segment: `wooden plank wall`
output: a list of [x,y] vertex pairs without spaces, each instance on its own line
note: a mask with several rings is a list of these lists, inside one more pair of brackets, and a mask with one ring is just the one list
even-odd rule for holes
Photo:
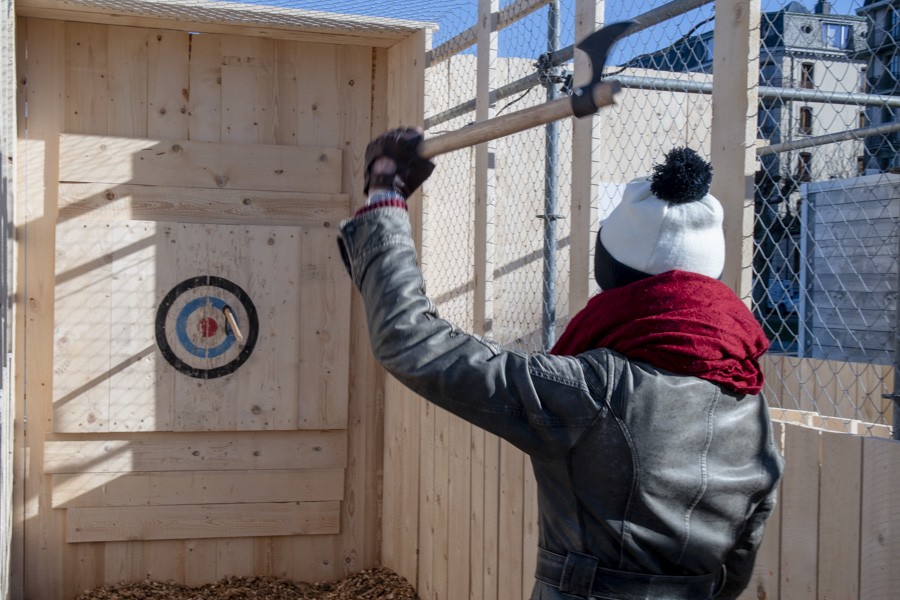
[[892,597],[900,582],[900,573],[894,568],[900,547],[900,511],[895,510],[900,493],[900,480],[895,476],[900,460],[900,442],[885,438],[840,433],[787,422],[776,422],[776,437],[780,439],[786,464],[778,508],[767,529],[751,584],[741,598],[745,600],[764,598],[788,600],[838,598],[875,600]]
[[[28,18],[18,19],[19,162],[16,354],[16,515],[14,547],[23,548],[13,565],[13,597],[69,598],[84,589],[121,580],[172,579],[193,585],[232,575],[274,575],[309,581],[336,579],[380,562],[383,429],[383,378],[371,360],[361,306],[335,261],[334,227],[359,204],[363,155],[372,132],[421,111],[421,87],[403,85],[423,64],[425,41],[420,31],[390,48],[324,43]],[[307,307],[332,307],[309,318],[324,323],[338,308],[344,327],[319,327],[304,339],[267,329],[272,346],[258,357],[297,353],[290,364],[269,363],[249,385],[265,392],[258,403],[231,400],[248,397],[226,381],[210,382],[216,391],[201,394],[166,377],[153,352],[125,343],[109,348],[116,331],[98,312],[115,310],[114,296],[124,290],[159,293],[140,261],[178,257],[162,243],[165,224],[176,222],[180,237],[210,264],[220,255],[248,257],[258,250],[279,255],[268,268],[297,267],[308,281],[335,282],[338,288],[288,283],[288,270],[258,283],[277,297],[278,290],[293,289]],[[147,375],[130,404],[114,387],[115,377],[142,367]],[[284,395],[308,394],[321,401],[280,404],[282,379],[262,373],[300,373]],[[100,374],[80,384],[69,376],[102,363]],[[83,344],[77,354],[64,350],[69,331]],[[321,172],[294,179],[297,164],[312,165]],[[109,295],[79,296],[112,280]],[[236,223],[278,235],[248,237]],[[124,326],[118,334],[125,340],[147,333]],[[140,175],[125,168],[124,156],[141,162]],[[309,242],[281,243],[289,229]],[[386,105],[405,107],[402,115],[388,115]],[[270,171],[245,170],[263,161]],[[251,267],[246,276],[261,279],[261,270]],[[136,242],[152,232],[149,248]],[[372,92],[381,90],[381,113]],[[78,242],[90,255],[73,251]]]

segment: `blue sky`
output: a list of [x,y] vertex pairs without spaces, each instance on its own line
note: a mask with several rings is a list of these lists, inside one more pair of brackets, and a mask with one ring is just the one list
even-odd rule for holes
[[[475,24],[478,0],[332,0],[237,0],[252,3],[354,14],[436,22],[441,27],[434,37],[435,46]],[[713,15],[713,3],[640,33],[618,45],[609,64],[619,64],[636,55],[665,47],[689,32],[698,23]],[[547,50],[546,33],[546,7],[500,33],[500,55],[505,56],[536,57]],[[606,0],[606,21],[612,22],[631,18],[667,3],[667,0]],[[573,43],[573,13],[575,0],[560,0],[562,20],[561,46]],[[833,0],[832,5],[834,14],[853,14],[864,0]],[[762,0],[763,12],[776,11],[785,6],[789,0]],[[799,0],[802,5],[812,11],[816,0]],[[712,28],[711,22],[699,28],[695,33],[701,33]],[[500,0],[501,7],[511,4],[515,0]]]

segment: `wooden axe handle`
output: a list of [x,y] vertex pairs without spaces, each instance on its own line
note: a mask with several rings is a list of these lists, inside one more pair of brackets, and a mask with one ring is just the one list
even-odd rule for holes
[[[567,96],[536,106],[470,125],[454,131],[424,140],[419,147],[419,153],[422,158],[430,159],[438,155],[496,139],[534,127],[556,121],[573,115],[571,97]],[[621,85],[613,80],[600,82],[592,87],[591,92],[595,104],[598,108],[614,104],[614,96],[621,90]]]

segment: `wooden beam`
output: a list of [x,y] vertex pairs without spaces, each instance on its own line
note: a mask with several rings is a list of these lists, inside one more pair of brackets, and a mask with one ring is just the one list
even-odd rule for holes
[[59,0],[21,0],[15,3],[17,15],[57,20],[164,29],[191,32],[216,33],[313,42],[388,47],[403,39],[418,29],[435,28],[435,24],[415,21],[358,16],[233,3],[168,0],[127,0],[118,2],[114,10],[102,3],[95,5],[70,3]]
[[[54,348],[54,285],[46,280],[48,274],[54,273],[57,188],[59,152],[59,132],[63,130],[65,95],[65,28],[64,23],[21,18],[17,34],[28,52],[18,52],[20,86],[24,97],[18,106],[20,128],[29,130],[28,137],[19,139],[16,221],[17,253],[15,348],[17,455],[23,466],[17,481],[16,499],[19,504],[15,526],[23,551],[22,580],[13,580],[13,590],[20,589],[20,597],[37,598],[63,597],[63,559],[59,541],[65,536],[62,511],[44,512],[50,501],[49,479],[43,476],[44,441],[52,426],[52,403]],[[41,565],[40,573],[34,573],[33,565]],[[48,540],[36,545],[33,540]],[[25,427],[27,397],[27,432]]]
[[[477,43],[479,25],[474,25],[426,53],[426,65],[429,67],[450,58]],[[548,4],[551,0],[516,0],[491,15],[496,19],[496,31],[501,30],[508,26],[512,25]]]
[[339,501],[323,502],[304,502],[138,507],[73,508],[66,511],[66,541],[70,543],[139,540],[163,540],[336,534],[340,532]]
[[[474,331],[481,335],[489,335],[493,327],[494,220],[495,158],[496,142],[490,141],[477,145],[475,149],[475,210],[474,243],[475,278],[474,303]],[[491,16],[497,9],[499,0],[479,0],[479,22],[477,63],[476,122],[489,120],[494,112],[490,100],[490,93],[494,84],[494,72],[498,50],[498,34]]]
[[50,474],[100,472],[172,471],[272,469],[299,469],[342,468],[346,466],[346,431],[314,431],[280,432],[259,432],[186,433],[182,434],[159,433],[150,438],[138,435],[87,439],[87,434],[70,441],[54,440],[45,443],[44,472]]
[[[597,186],[599,179],[598,169],[600,134],[599,128],[600,118],[594,114],[573,120],[572,149],[572,175],[571,179],[572,195],[569,224],[570,234],[569,312],[571,317],[582,309],[589,299],[594,280],[592,259],[594,242],[591,229],[598,213],[596,203],[598,196]],[[575,39],[582,39],[603,24],[605,2],[598,0],[579,0],[576,6]],[[592,73],[589,59],[585,53],[579,52],[574,55],[574,80],[580,85],[589,81]]]
[[341,149],[253,144],[215,144],[182,140],[169,140],[62,134],[60,138],[60,182],[158,185],[163,182],[170,186],[224,190],[228,189],[317,193],[341,193],[342,157]]
[[750,257],[753,251],[753,234],[754,174],[756,170],[756,118],[758,99],[759,34],[760,0],[715,0],[715,13],[713,70],[715,77],[712,99],[713,106],[711,140],[711,160],[715,174],[711,189],[712,194],[721,202],[725,212],[726,261],[722,280],[742,298],[749,300],[751,287]]
[[328,227],[335,226],[350,213],[350,197],[346,194],[316,194],[235,190],[221,190],[145,185],[90,183],[61,183],[59,187],[59,219],[70,219],[88,216],[98,221],[140,220],[189,223],[238,223],[246,225],[261,225]]
[[316,469],[312,470],[277,470],[207,471],[82,473],[52,475],[52,488],[53,508],[214,504],[342,500],[344,496],[343,483],[344,469]]
[[781,542],[780,597],[795,600],[815,600],[817,596],[818,532],[819,508],[819,443],[821,432],[807,427],[787,426],[785,435],[784,452],[786,464],[782,485],[781,507],[782,517]]
[[838,433],[824,432],[821,437],[821,462],[819,537],[818,549],[819,555],[818,590],[826,591],[827,597],[840,598],[859,598],[860,540],[862,469],[862,437]]
[[900,445],[897,441],[866,438],[863,443],[863,458],[862,507],[860,563],[860,598],[893,598],[900,587],[900,571],[897,567],[897,558],[900,554],[900,499],[900,479],[897,475],[900,470]]

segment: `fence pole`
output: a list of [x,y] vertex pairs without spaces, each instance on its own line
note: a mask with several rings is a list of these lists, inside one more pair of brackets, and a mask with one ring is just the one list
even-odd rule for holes
[[756,117],[758,105],[759,29],[760,0],[715,0],[712,112],[711,157],[715,173],[711,191],[722,203],[725,215],[726,262],[722,280],[740,296],[749,302],[751,293],[751,269],[744,267],[750,265],[752,259],[753,241],[754,174],[756,170]]
[[[555,342],[556,302],[556,285],[557,267],[556,263],[557,243],[558,194],[559,142],[558,122],[554,121],[545,125],[545,204],[543,218],[544,241],[543,254],[542,340],[542,350],[549,350]],[[552,0],[549,5],[547,29],[547,52],[552,53],[558,49],[560,42],[560,19],[559,0]],[[545,82],[548,102],[558,98],[558,84],[554,76],[559,69],[552,67],[547,70]]]
[[[894,335],[894,366],[893,370],[894,378],[892,394],[884,396],[892,400],[893,412],[892,438],[896,440],[900,440],[900,296],[900,263],[897,266],[897,277],[895,281],[895,312]],[[900,242],[900,236],[898,236],[898,242]]]
[[[475,218],[474,245],[475,281],[473,314],[475,332],[482,335],[488,335],[492,329],[493,314],[494,222],[493,210],[494,206],[495,175],[494,162],[496,142],[491,141],[477,145],[475,149]],[[493,74],[498,54],[498,35],[494,16],[499,8],[499,0],[478,0],[479,13],[477,39],[476,121],[480,122],[491,118],[493,111],[490,99],[490,93],[493,86]]]
[[[590,228],[593,221],[592,215],[597,214],[597,207],[593,204],[596,198],[599,133],[598,129],[599,117],[594,114],[573,120],[570,226],[569,314],[573,315],[585,305],[589,297],[593,271],[591,256],[592,241]],[[603,24],[605,0],[576,0],[575,39],[580,40]],[[583,85],[590,80],[591,69],[590,62],[582,51],[574,55],[574,85]]]

